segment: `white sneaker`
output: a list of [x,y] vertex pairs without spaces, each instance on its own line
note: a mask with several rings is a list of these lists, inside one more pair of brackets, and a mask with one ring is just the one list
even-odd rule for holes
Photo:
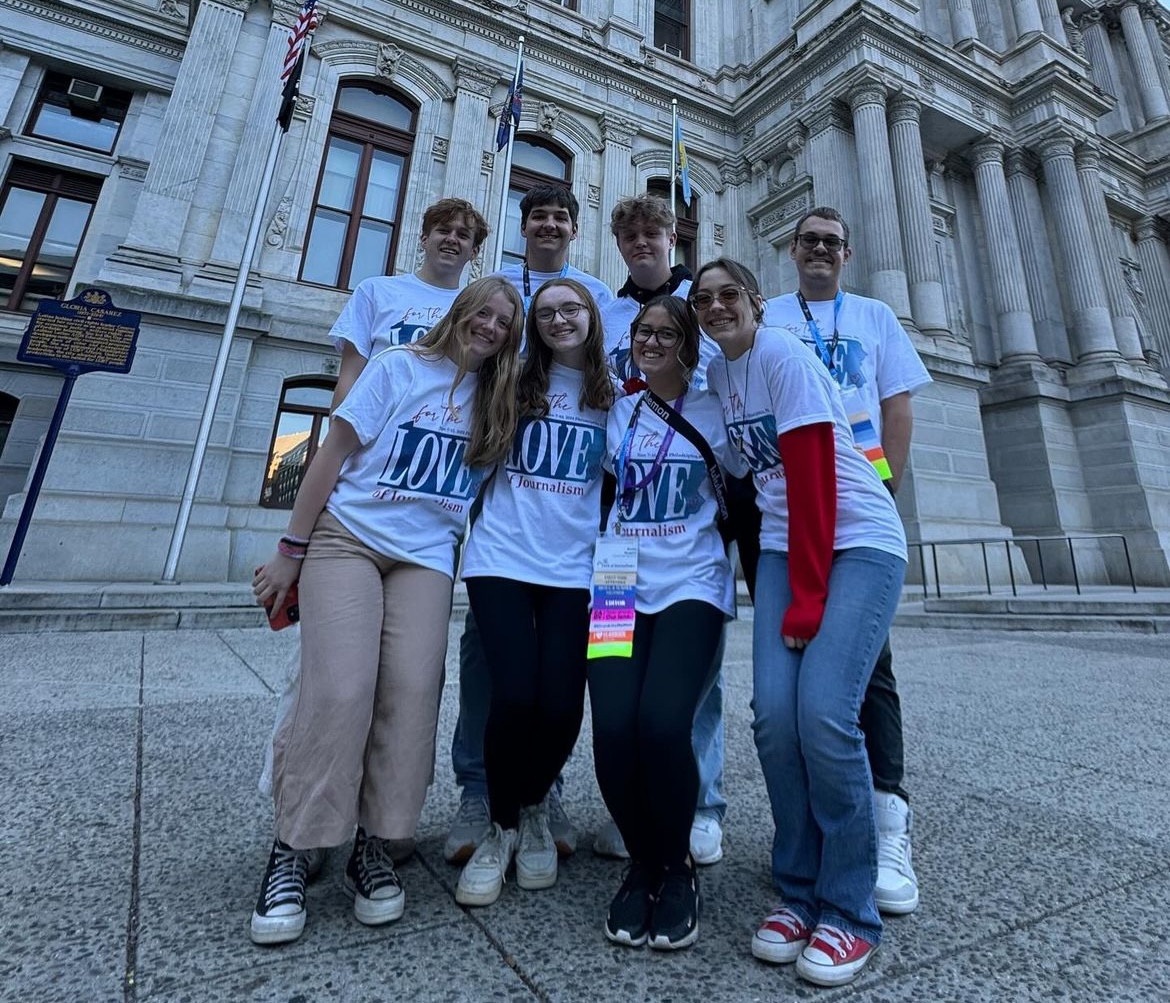
[[511,829],[505,830],[493,823],[487,836],[480,843],[461,872],[456,890],[456,901],[461,904],[481,906],[493,904],[500,895],[507,871],[515,854],[518,837],[518,830]]
[[913,814],[907,802],[896,794],[875,791],[874,800],[878,833],[878,875],[875,891],[876,904],[881,912],[896,915],[908,914],[916,909],[919,899],[918,883],[912,864],[911,831]]
[[558,852],[549,828],[547,812],[543,804],[521,808],[519,819],[518,841],[515,857],[517,885],[527,890],[536,890],[550,888],[556,883],[558,868]]
[[464,863],[469,859],[477,846],[487,835],[491,828],[488,800],[478,797],[469,797],[462,800],[456,814],[451,823],[444,847],[444,858],[451,863]]
[[711,865],[721,860],[723,856],[722,843],[723,834],[720,821],[716,816],[708,814],[696,814],[691,828],[689,841],[691,855],[697,865]]
[[606,823],[596,833],[593,845],[594,853],[600,856],[610,858],[628,860],[629,854],[617,825],[612,819],[608,819]]

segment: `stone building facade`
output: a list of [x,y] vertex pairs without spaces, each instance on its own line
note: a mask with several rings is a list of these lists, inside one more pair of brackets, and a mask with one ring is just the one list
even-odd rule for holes
[[[669,183],[671,98],[678,97],[696,199],[679,228],[693,262],[726,253],[753,266],[771,295],[795,286],[787,249],[797,216],[815,204],[839,205],[854,226],[848,288],[889,302],[912,335],[936,382],[918,397],[912,464],[899,498],[911,541],[1124,533],[1141,582],[1170,585],[1170,11],[1147,0],[879,0],[438,0],[326,0],[290,131],[285,138],[180,565],[180,579],[243,580],[285,524],[289,465],[328,422],[318,402],[338,364],[324,334],[362,273],[413,268],[422,209],[446,194],[472,198],[496,226],[500,191],[493,136],[521,32],[526,36],[525,98],[514,188],[541,176],[563,177],[581,200],[581,230],[570,261],[615,285],[625,277],[606,219],[618,197]],[[151,580],[161,573],[279,100],[277,75],[296,8],[287,0],[113,0],[8,0],[0,19],[0,371],[0,545],[6,549],[61,382],[56,372],[15,362],[15,350],[37,298],[98,285],[145,318],[132,374],[79,378],[21,560],[20,579]],[[1078,544],[1081,580],[1116,581],[1123,566],[1115,540]],[[977,547],[939,551],[943,582],[983,576]],[[1035,545],[1015,543],[1019,574],[1038,571]],[[1059,555],[1044,556],[1049,581],[1068,572]]]

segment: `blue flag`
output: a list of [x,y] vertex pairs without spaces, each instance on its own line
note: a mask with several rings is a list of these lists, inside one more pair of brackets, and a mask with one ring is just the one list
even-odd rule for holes
[[683,201],[689,207],[691,203],[692,197],[688,158],[682,135],[681,119],[676,118],[674,140],[676,148],[676,156],[679,167]]
[[521,62],[516,76],[510,84],[503,111],[500,116],[496,139],[498,152],[507,146],[512,126],[518,127],[520,123],[523,93],[523,62]]

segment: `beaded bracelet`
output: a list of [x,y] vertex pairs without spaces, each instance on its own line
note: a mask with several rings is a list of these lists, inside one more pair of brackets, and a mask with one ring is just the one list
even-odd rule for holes
[[306,555],[306,547],[302,545],[292,544],[285,539],[278,540],[277,549],[278,553],[293,560],[303,560]]
[[301,538],[287,533],[281,538],[291,544],[303,547],[307,547],[309,540],[308,538]]

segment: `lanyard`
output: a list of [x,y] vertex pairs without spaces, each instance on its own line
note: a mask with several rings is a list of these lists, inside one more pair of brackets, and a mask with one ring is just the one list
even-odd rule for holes
[[[649,471],[640,481],[636,481],[629,466],[630,454],[640,414],[640,410],[645,400],[644,394],[636,404],[619,451],[617,470],[617,478],[620,490],[617,501],[618,518],[628,518],[631,513],[634,493],[650,484],[660,470],[675,433],[674,428],[669,426]],[[681,413],[686,394],[685,390],[673,403],[674,409]]]
[[836,371],[833,359],[839,343],[839,332],[837,328],[837,322],[841,305],[845,294],[839,290],[834,300],[833,324],[834,328],[831,342],[827,347],[822,337],[817,323],[809,309],[806,299],[800,291],[796,293],[799,304],[803,312],[808,327],[813,337],[819,357],[831,373]]
[[[527,315],[532,299],[532,293],[529,267],[526,257],[522,267],[523,302],[524,312]],[[566,260],[560,271],[558,278],[564,278],[567,274],[569,266]]]

